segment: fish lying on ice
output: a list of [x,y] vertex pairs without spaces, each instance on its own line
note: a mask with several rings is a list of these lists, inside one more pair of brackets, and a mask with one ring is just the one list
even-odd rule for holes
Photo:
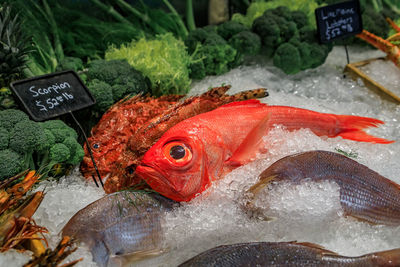
[[200,267],[217,266],[221,267],[236,266],[246,266],[250,267],[255,266],[284,266],[288,267],[295,266],[346,266],[359,267],[400,266],[400,249],[396,249],[372,253],[356,257],[350,257],[342,256],[311,243],[283,242],[258,242],[256,243],[242,243],[230,245],[223,245],[206,251],[198,255],[179,265],[179,267]]
[[365,166],[343,155],[337,153],[317,150],[300,153],[282,158],[274,163],[260,174],[258,182],[249,189],[249,193],[250,199],[246,207],[251,210],[257,211],[253,204],[258,195],[265,192],[261,189],[272,182],[286,181],[287,182],[298,184],[305,180],[318,182],[323,181],[334,181],[339,185],[340,191],[340,202],[345,214],[372,223],[390,225],[400,225],[400,186]]
[[173,205],[172,201],[166,199],[159,195],[151,195],[147,193],[143,193],[126,191],[122,191],[108,195],[90,204],[76,213],[65,226],[62,231],[62,235],[72,237],[86,244],[90,249],[94,260],[99,266],[116,265],[121,264],[128,259],[133,260],[161,253],[163,249],[163,231],[161,223],[163,213],[170,209]]
[[248,100],[240,102],[234,102],[220,107],[212,111],[189,118],[177,124],[171,128],[146,152],[141,163],[136,169],[136,174],[143,178],[154,190],[167,197],[177,201],[189,201],[210,186],[213,180],[219,179],[232,170],[250,161],[262,147],[262,137],[275,125],[283,125],[289,130],[296,130],[302,128],[310,128],[316,135],[332,137],[340,136],[346,139],[358,141],[387,144],[393,141],[371,136],[362,130],[368,127],[375,127],[383,122],[376,119],[356,116],[328,114],[298,108],[281,106],[270,106],[261,103],[257,100]]

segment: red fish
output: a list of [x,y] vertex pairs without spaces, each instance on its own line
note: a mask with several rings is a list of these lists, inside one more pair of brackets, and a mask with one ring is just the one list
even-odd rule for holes
[[357,116],[328,114],[298,108],[282,106],[270,106],[260,103],[257,99],[239,102],[234,102],[220,107],[212,111],[198,115],[180,122],[166,132],[150,150],[146,152],[140,165],[136,168],[136,173],[146,181],[154,190],[167,197],[177,201],[189,201],[210,186],[213,181],[221,178],[227,173],[238,167],[251,161],[262,146],[262,137],[275,125],[283,125],[289,130],[308,128],[313,131],[316,135],[332,137],[340,136],[346,139],[358,141],[387,144],[394,142],[370,135],[363,131],[364,128],[375,127],[383,122],[377,119]]

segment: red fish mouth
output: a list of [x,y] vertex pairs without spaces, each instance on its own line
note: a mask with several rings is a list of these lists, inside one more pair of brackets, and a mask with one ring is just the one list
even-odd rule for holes
[[152,189],[161,194],[165,196],[174,200],[181,201],[187,197],[183,195],[182,196],[181,192],[183,188],[180,190],[176,190],[174,185],[159,171],[154,167],[146,164],[142,164],[137,166],[136,170],[136,174],[138,175],[148,183]]

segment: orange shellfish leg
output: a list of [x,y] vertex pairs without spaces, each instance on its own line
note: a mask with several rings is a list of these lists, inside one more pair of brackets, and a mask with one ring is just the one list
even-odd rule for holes
[[392,48],[395,46],[388,41],[369,32],[365,30],[364,29],[361,33],[356,35],[359,38],[367,42],[377,48],[386,53],[389,53]]
[[400,33],[400,28],[394,21],[389,18],[386,18],[386,21],[390,24],[393,29]]

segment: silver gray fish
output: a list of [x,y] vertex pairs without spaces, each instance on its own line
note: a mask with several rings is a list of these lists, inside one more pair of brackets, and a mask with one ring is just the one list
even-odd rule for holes
[[282,266],[289,267],[296,266],[300,267],[325,266],[363,267],[396,266],[400,266],[400,249],[396,249],[368,254],[357,257],[350,257],[342,256],[311,243],[281,242],[260,242],[256,243],[241,243],[237,244],[220,246],[206,251],[192,258],[177,267],[229,267],[233,266],[237,267],[272,266]]
[[76,213],[65,226],[62,231],[62,236],[69,236],[87,244],[91,251],[94,261],[100,266],[115,265],[117,264],[122,265],[126,259],[135,260],[145,257],[161,253],[163,249],[163,240],[164,236],[162,226],[162,217],[164,213],[172,207],[173,203],[160,195],[127,191],[121,191],[106,196],[90,204]]
[[[340,202],[345,214],[372,223],[390,225],[400,225],[400,185],[397,184],[365,166],[343,155],[337,153],[318,150],[300,153],[282,158],[274,163],[260,174],[259,182],[248,190],[253,198],[257,196],[262,188],[272,182],[286,181],[297,184],[305,180],[318,182],[321,181],[334,181],[340,186]],[[252,210],[252,199],[247,205],[248,209]]]

